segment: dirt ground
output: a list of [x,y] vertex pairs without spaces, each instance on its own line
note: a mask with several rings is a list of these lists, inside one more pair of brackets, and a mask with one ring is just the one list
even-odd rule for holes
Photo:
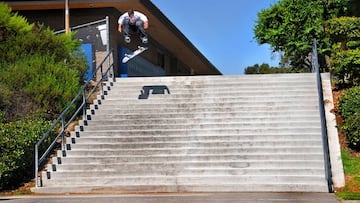
[[[339,114],[339,99],[341,96],[343,92],[343,90],[340,90],[334,87],[334,84],[332,84],[332,90],[334,105],[333,113],[334,113],[336,117],[336,121],[338,126],[342,126],[344,122],[340,115]],[[345,135],[343,131],[339,129],[338,130],[341,147],[347,147],[347,144]]]

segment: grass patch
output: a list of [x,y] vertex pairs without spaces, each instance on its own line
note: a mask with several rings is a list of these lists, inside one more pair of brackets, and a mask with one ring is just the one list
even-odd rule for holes
[[341,153],[343,164],[345,174],[353,176],[357,176],[356,178],[359,182],[360,172],[360,158],[359,156],[355,156],[350,149],[342,149]]
[[360,193],[354,192],[337,192],[336,195],[342,199],[345,200],[360,200]]
[[348,148],[343,148],[341,152],[342,159],[344,170],[345,175],[346,183],[345,187],[340,189],[336,194],[339,198],[346,200],[360,200],[360,158],[359,153],[354,152]]

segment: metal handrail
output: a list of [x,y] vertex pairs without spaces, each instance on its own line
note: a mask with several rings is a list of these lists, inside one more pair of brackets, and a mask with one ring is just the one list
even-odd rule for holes
[[[92,25],[98,24],[103,22],[107,23],[108,17],[104,18],[106,19],[103,19],[95,21],[80,25],[76,26],[70,28],[70,30],[74,30],[85,27]],[[53,33],[58,34],[65,33],[65,29],[60,30],[56,31]]]
[[[86,115],[87,105],[90,97],[95,93],[97,93],[98,88],[100,87],[100,94],[104,96],[104,90],[103,83],[106,81],[115,81],[114,72],[113,53],[112,49],[104,58],[96,69],[91,78],[87,80],[81,89],[59,116],[53,123],[50,128],[46,131],[35,145],[35,183],[36,187],[41,186],[41,184],[39,181],[39,167],[42,163],[48,156],[55,146],[61,136],[61,143],[62,151],[66,150],[65,149],[65,136],[67,127],[74,121],[82,110],[83,119],[86,119]],[[46,138],[48,138],[55,129],[60,123],[61,121],[61,129],[60,131],[43,154],[39,157],[39,146],[43,143]],[[82,101],[81,103],[72,115],[70,119],[66,122],[66,118],[72,106],[76,104],[82,97]],[[92,83],[92,78],[96,78],[98,72],[100,72],[100,77],[90,91],[86,91],[88,88],[91,81]],[[103,64],[107,65],[107,69],[103,70]]]
[[[37,187],[42,185],[39,181],[39,168],[43,161],[47,158],[49,154],[54,148],[56,144],[61,136],[61,147],[64,153],[65,147],[65,130],[69,127],[70,123],[74,121],[82,110],[83,119],[86,119],[86,110],[89,98],[96,92],[100,85],[101,94],[104,95],[103,82],[110,80],[115,81],[114,74],[113,54],[113,50],[110,51],[109,40],[109,18],[107,15],[106,18],[101,20],[95,21],[70,28],[73,30],[104,22],[106,23],[106,48],[107,54],[97,67],[92,76],[86,81],[84,85],[70,103],[53,123],[47,131],[46,131],[35,145],[35,186]],[[61,121],[61,130],[46,149],[39,158],[39,147],[51,134],[54,130],[60,123]],[[92,78],[96,78],[97,74],[101,77],[95,81],[97,81],[90,91],[86,91]],[[71,108],[79,101],[82,96],[82,102],[74,112],[70,112]],[[72,115],[70,119],[66,123],[66,119],[68,114]],[[65,32],[65,30],[61,30],[54,33],[59,34]],[[103,66],[107,61],[107,66],[106,70],[103,70]],[[100,71],[100,74],[97,73]]]
[[316,73],[319,102],[319,107],[321,123],[322,135],[324,151],[325,173],[326,178],[328,183],[328,191],[332,193],[333,191],[334,193],[333,187],[330,158],[329,153],[329,147],[327,129],[326,125],[325,112],[323,93],[322,82],[319,66],[318,60],[317,43],[316,39],[314,39],[313,47],[312,62],[312,72]]

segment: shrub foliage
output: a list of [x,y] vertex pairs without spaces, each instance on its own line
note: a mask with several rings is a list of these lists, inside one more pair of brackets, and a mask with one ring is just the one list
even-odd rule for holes
[[7,121],[14,121],[26,117],[34,111],[41,109],[49,113],[46,118],[53,118],[61,112],[67,102],[69,102],[77,93],[83,80],[83,76],[87,68],[86,61],[80,50],[80,42],[74,39],[74,34],[70,35],[55,35],[53,31],[41,25],[28,24],[24,18],[10,12],[10,10],[4,3],[0,3],[0,10],[6,12],[0,14],[0,22],[0,27],[4,28],[0,30],[0,56],[0,84],[4,89],[0,98],[0,106],[5,115]]
[[83,76],[87,68],[86,61],[80,49],[80,42],[74,38],[75,34],[65,35],[56,35],[51,29],[39,24],[31,24],[23,17],[15,13],[4,3],[0,1],[0,125],[0,190],[16,188],[22,183],[34,177],[34,144],[50,126],[51,121],[60,114],[68,103],[79,91],[83,80]]
[[339,109],[340,113],[344,119],[345,123],[342,127],[346,132],[347,139],[350,147],[358,151],[360,151],[360,86],[356,86],[347,90],[341,97],[339,101]]
[[34,176],[34,146],[36,142],[39,138],[50,126],[51,122],[43,120],[37,120],[33,121],[27,120],[22,120],[20,121],[0,124],[0,148],[2,149],[0,152],[0,190],[12,189],[24,181],[29,180]]

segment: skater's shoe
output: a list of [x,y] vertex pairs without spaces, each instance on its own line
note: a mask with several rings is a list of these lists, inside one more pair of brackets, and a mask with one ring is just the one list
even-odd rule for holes
[[141,38],[142,42],[143,43],[145,44],[148,43],[148,38],[147,37],[143,37]]
[[129,36],[125,36],[124,40],[125,40],[126,43],[130,43],[131,42],[131,38]]

